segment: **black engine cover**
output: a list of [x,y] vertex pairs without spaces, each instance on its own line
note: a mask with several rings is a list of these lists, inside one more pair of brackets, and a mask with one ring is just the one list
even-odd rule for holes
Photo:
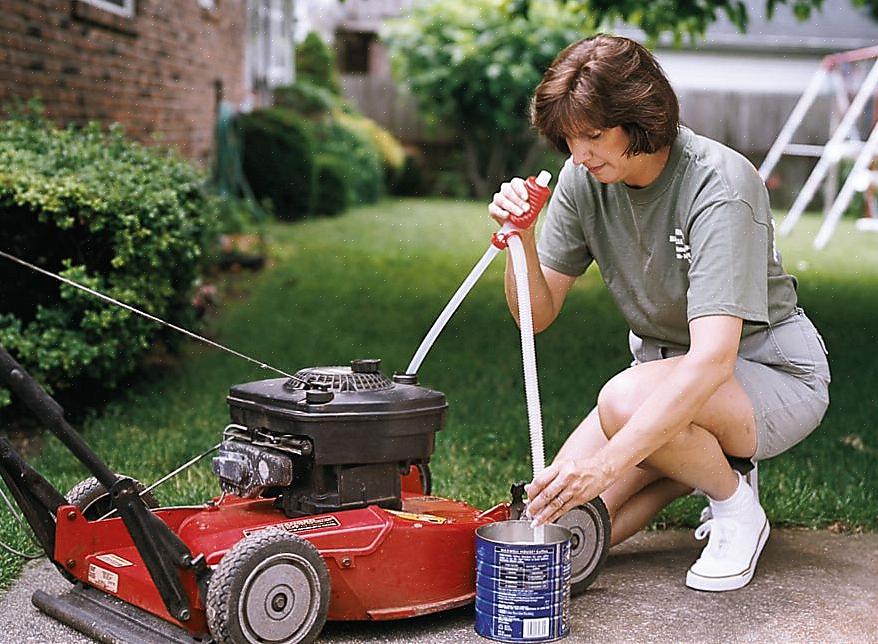
[[447,404],[444,394],[418,386],[393,382],[375,373],[382,381],[372,383],[371,388],[356,390],[347,382],[328,385],[307,379],[316,375],[361,375],[347,367],[325,367],[299,371],[297,383],[284,379],[272,379],[237,385],[231,388],[228,398],[232,422],[276,434],[306,437],[313,443],[313,458],[316,465],[398,462],[429,459],[434,449],[435,432],[441,430],[446,418]]
[[[444,394],[409,383],[416,379],[407,375],[391,381],[378,372],[379,360],[356,360],[348,367],[317,367],[300,371],[291,379],[270,379],[232,386],[228,398],[232,423],[226,433],[228,442],[252,444],[242,449],[231,444],[213,463],[226,491],[262,494],[273,497],[288,516],[301,516],[375,504],[389,508],[401,508],[400,477],[412,464],[427,465],[434,449],[435,433],[443,428],[448,407]],[[272,472],[286,469],[268,465],[289,458],[294,480],[279,475],[272,485]],[[263,481],[245,471],[247,462],[267,470],[269,477]],[[260,451],[274,456],[262,459]]]

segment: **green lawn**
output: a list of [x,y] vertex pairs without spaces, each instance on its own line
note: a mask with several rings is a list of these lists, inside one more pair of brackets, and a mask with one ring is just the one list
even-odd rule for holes
[[[273,263],[262,274],[239,276],[208,331],[217,340],[287,371],[313,365],[344,364],[352,358],[381,357],[386,375],[405,367],[431,322],[486,247],[492,227],[483,204],[435,200],[394,200],[349,212],[346,216],[270,228]],[[762,500],[774,524],[820,526],[840,522],[849,527],[878,527],[878,436],[872,425],[878,394],[878,234],[856,233],[847,221],[823,253],[810,248],[818,220],[804,219],[793,238],[780,240],[787,268],[800,277],[801,302],[828,341],[834,377],[831,408],[821,428],[801,446],[760,468]],[[436,492],[486,506],[506,499],[510,482],[528,478],[530,469],[518,332],[506,309],[502,286],[502,258],[498,258],[440,338],[421,370],[421,383],[446,393],[451,407],[447,427],[439,434],[432,464]],[[114,469],[149,482],[218,441],[227,418],[224,396],[232,384],[271,376],[231,356],[200,344],[188,344],[179,366],[145,371],[138,384],[81,424],[87,439]],[[602,382],[628,364],[626,328],[594,270],[577,282],[558,321],[537,341],[547,452],[551,456],[574,425],[593,404]],[[163,504],[197,502],[218,492],[207,461],[158,490]],[[47,438],[44,453],[34,464],[64,491],[86,474],[54,438]],[[704,500],[684,499],[660,517],[664,525],[693,525]],[[28,547],[5,512],[0,520],[0,540]],[[4,552],[0,556],[0,584],[8,584],[21,564]]]

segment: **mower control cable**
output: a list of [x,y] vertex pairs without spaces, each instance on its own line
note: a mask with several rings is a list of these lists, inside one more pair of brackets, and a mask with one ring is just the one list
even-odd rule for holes
[[[287,373],[268,364],[157,317],[67,278],[51,272],[6,252],[0,250],[0,256],[48,277],[69,285],[84,292],[174,330],[187,336],[229,353],[244,360],[257,365],[261,369],[273,371],[288,378],[295,378],[292,374]],[[177,469],[161,478],[143,491],[141,495],[154,489],[219,448],[219,443],[203,453],[198,455]],[[0,540],[0,548],[25,559],[35,559],[45,555],[32,555],[19,551],[6,543]],[[17,514],[4,492],[0,488],[0,495],[18,524],[27,532],[22,519]],[[116,508],[104,515],[101,519],[111,516],[115,513]]]
[[[257,365],[261,369],[273,371],[290,379],[295,376],[270,365],[164,320],[67,278],[47,270],[1,250],[0,256],[48,277],[69,285],[84,292],[174,330],[187,336],[229,353],[244,360]],[[219,444],[194,457],[175,470],[166,475],[141,492],[141,496],[159,486],[219,448]],[[25,559],[35,559],[44,555],[31,555],[20,551],[0,540],[0,548]],[[0,495],[18,524],[27,532],[22,519],[17,514],[4,492],[0,488]],[[115,508],[100,519],[111,516],[117,512]]]
[[[12,516],[19,525],[26,536],[34,545],[39,546],[36,542],[30,529],[24,522],[21,516],[16,512],[15,508],[1,487],[0,488],[0,496]],[[8,552],[25,560],[35,560],[46,556],[46,553],[29,554],[18,550],[6,543],[0,540],[0,547]]]
[[166,321],[83,285],[30,263],[15,256],[0,250],[0,256],[47,276],[74,287],[89,294],[172,329],[185,335],[227,352],[240,358],[257,365],[260,369],[270,370],[289,378],[293,378],[293,376],[266,363],[229,348],[214,341]]
[[[162,477],[140,492],[138,496],[143,496],[190,467],[219,448],[221,444],[220,442],[202,453],[197,455],[176,469]],[[110,517],[116,513],[118,509],[114,508],[99,518],[98,520],[102,520]]]
[[[176,469],[163,476],[139,493],[140,497],[150,492],[195,464],[219,448],[222,443],[218,443],[202,453],[197,455]],[[32,543],[37,545],[30,531],[1,487],[0,488],[0,497],[13,517]],[[46,553],[32,554],[19,551],[12,546],[0,540],[0,547],[14,555],[27,560],[34,560],[44,557]],[[116,514],[117,510],[113,508],[97,520],[103,520]]]

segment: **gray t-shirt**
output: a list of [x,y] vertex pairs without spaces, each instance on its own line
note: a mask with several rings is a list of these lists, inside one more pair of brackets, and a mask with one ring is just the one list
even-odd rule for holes
[[571,276],[581,275],[594,260],[611,294],[635,335],[671,346],[689,347],[688,321],[705,315],[722,314],[743,318],[745,337],[788,316],[796,309],[796,280],[784,272],[774,241],[774,226],[766,188],[754,168],[741,154],[681,126],[661,175],[648,187],[633,189],[621,183],[603,184],[569,158],[558,177],[539,238],[538,251],[541,264]]

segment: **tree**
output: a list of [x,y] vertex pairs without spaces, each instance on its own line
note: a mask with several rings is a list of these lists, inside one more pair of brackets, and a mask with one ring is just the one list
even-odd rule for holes
[[338,72],[334,53],[315,31],[308,33],[303,42],[296,47],[295,54],[295,61],[298,80],[309,82],[326,89],[337,95],[341,92]]
[[[662,35],[670,32],[678,43],[684,36],[696,40],[724,12],[741,31],[747,30],[747,5],[740,0],[428,0],[407,18],[391,23],[381,36],[390,47],[395,77],[409,86],[428,122],[438,122],[457,130],[466,152],[466,175],[478,196],[489,196],[504,179],[519,171],[529,172],[543,150],[528,124],[528,109],[532,94],[547,67],[564,46],[620,21],[642,29],[653,43]],[[797,17],[803,21],[822,8],[823,0],[765,0],[769,19],[778,5],[791,5]],[[878,19],[878,0],[850,0],[855,6],[868,7],[872,16]]]
[[[642,29],[650,40],[654,42],[663,34],[670,33],[678,43],[685,35],[691,39],[702,37],[710,24],[716,21],[720,14],[725,14],[731,22],[743,32],[747,30],[748,22],[747,2],[739,0],[559,0],[588,15],[600,25],[611,25],[618,21]],[[809,19],[815,9],[821,11],[825,0],[765,0],[767,17],[771,19],[777,6],[790,5],[796,17],[802,21]],[[867,8],[872,18],[878,21],[878,0],[850,0],[854,6]],[[523,15],[528,15],[532,0],[515,0],[516,11]]]
[[496,190],[501,181],[520,169],[530,170],[543,150],[528,122],[528,108],[534,89],[552,60],[564,46],[593,32],[596,24],[575,8],[552,2],[537,2],[524,11],[516,4],[499,0],[442,0],[417,7],[408,18],[391,23],[381,36],[389,46],[396,77],[408,85],[428,120],[449,124],[459,133],[466,153],[466,174],[477,195],[484,197]]

